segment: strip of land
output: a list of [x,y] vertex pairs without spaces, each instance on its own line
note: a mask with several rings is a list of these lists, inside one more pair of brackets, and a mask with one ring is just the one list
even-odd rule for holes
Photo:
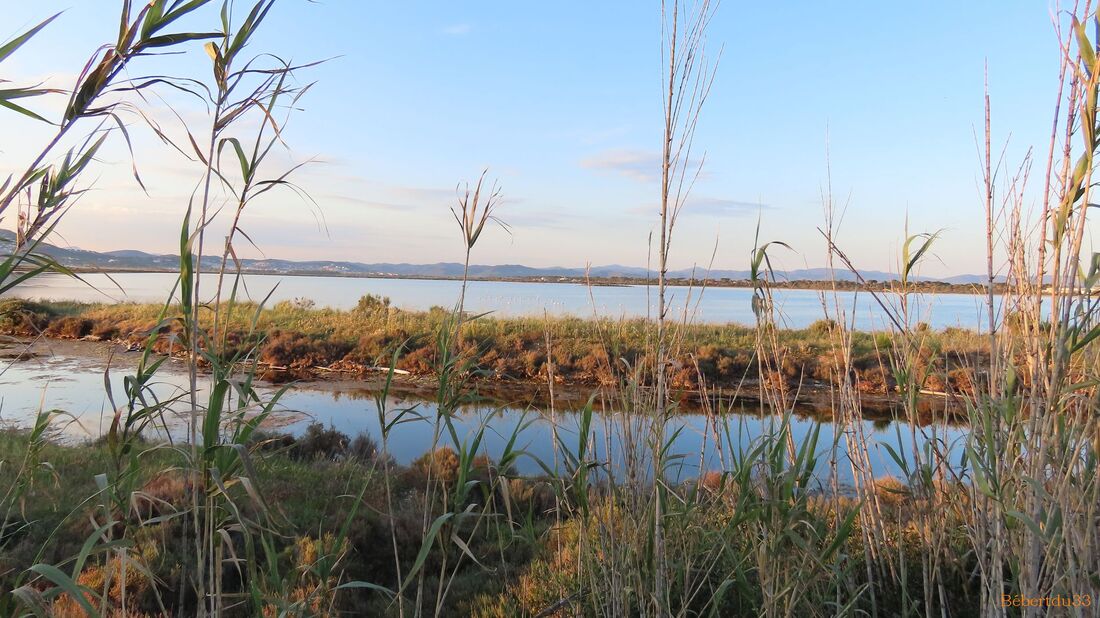
[[[411,311],[394,308],[375,296],[365,296],[354,310],[319,309],[305,302],[282,302],[258,311],[256,305],[239,305],[220,327],[231,355],[259,343],[258,363],[264,377],[274,381],[313,379],[359,379],[375,376],[393,364],[406,385],[430,384],[435,377],[439,351],[438,334],[446,327],[451,314],[443,310]],[[595,388],[619,386],[624,375],[648,362],[654,334],[651,325],[640,319],[518,318],[485,317],[464,322],[457,346],[481,387],[536,398],[551,379],[558,390],[589,393]],[[763,363],[757,354],[757,331],[740,325],[678,324],[671,333],[676,352],[670,386],[685,393],[699,392],[702,386],[751,399],[761,381],[783,385],[807,403],[826,396],[833,386],[842,382],[837,368],[845,366],[833,323],[822,320],[806,328],[777,331],[778,348],[769,355],[777,360]],[[161,322],[163,306],[150,304],[109,304],[7,300],[0,305],[0,332],[9,336],[111,342],[136,350],[154,334],[154,351],[163,354],[181,353],[179,322]],[[973,367],[981,366],[986,340],[971,330],[948,328],[919,330],[924,392],[946,398],[973,393]],[[869,405],[891,400],[897,392],[890,361],[893,345],[890,334],[850,333],[851,381]]]
[[[472,275],[464,278],[470,281],[526,283],[550,283],[584,285],[602,287],[655,285],[655,278],[630,276],[544,275]],[[302,268],[293,270],[258,268],[241,268],[240,273],[246,275],[259,275],[369,279],[459,281],[465,280],[462,275],[367,272],[346,272],[334,270]],[[779,278],[768,282],[768,287],[776,289],[831,291],[897,292],[901,287],[901,282],[895,279],[840,280]],[[754,289],[760,284],[747,278],[727,277],[710,277],[703,273],[693,277],[668,277],[665,285],[677,287]],[[979,283],[960,283],[932,280],[909,281],[906,286],[910,293],[933,294],[985,294],[989,286]],[[73,267],[69,269],[76,273],[177,273],[174,268],[110,268],[108,272],[99,267]],[[1002,293],[1005,289],[1004,283],[993,284],[994,293]],[[207,270],[203,271],[216,274],[217,270]]]

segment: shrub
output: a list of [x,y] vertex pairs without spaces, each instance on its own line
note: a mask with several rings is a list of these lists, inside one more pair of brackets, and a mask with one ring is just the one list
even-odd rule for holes
[[45,332],[49,336],[61,338],[78,339],[91,334],[94,324],[92,320],[78,317],[67,316],[53,321],[47,328]]
[[410,468],[426,478],[430,473],[432,480],[449,484],[457,480],[460,463],[458,455],[454,450],[449,447],[444,446],[438,448],[433,452],[429,451],[414,461]]
[[348,444],[347,451],[347,455],[356,459],[362,462],[371,462],[376,461],[379,455],[379,448],[372,436],[365,432],[361,432]]
[[387,297],[370,294],[366,294],[359,299],[356,306],[355,311],[364,313],[369,312],[382,311],[389,310],[392,301]]
[[119,327],[113,323],[106,321],[97,321],[91,332],[91,335],[96,338],[102,340],[112,340],[118,337],[120,333]]
[[47,307],[41,304],[17,299],[0,302],[0,327],[9,334],[20,336],[36,336],[42,333],[47,327],[51,318],[52,314]]
[[347,355],[351,348],[348,343],[329,339],[315,339],[298,332],[293,332],[276,329],[268,333],[268,338],[260,354],[260,361],[267,364],[295,369],[303,369],[318,366],[327,366]]
[[435,365],[436,352],[434,346],[428,345],[414,350],[398,359],[397,368],[404,370],[417,375],[427,375],[433,372]]
[[331,427],[327,429],[320,423],[311,423],[302,436],[298,437],[291,448],[290,452],[293,457],[304,460],[324,460],[333,461],[346,456],[351,439],[347,435]]

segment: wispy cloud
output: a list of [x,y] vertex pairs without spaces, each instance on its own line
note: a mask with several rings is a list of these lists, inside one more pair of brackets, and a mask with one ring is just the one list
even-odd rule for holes
[[757,202],[701,196],[697,198],[689,198],[687,202],[681,211],[682,216],[730,217],[754,214],[763,210],[773,210],[770,205]]
[[[583,168],[617,174],[646,183],[652,183],[660,180],[662,163],[660,154],[656,151],[621,149],[614,149],[604,151],[581,160],[580,164]],[[691,158],[687,163],[687,170],[692,174],[703,161],[699,159]]]
[[645,182],[653,182],[660,179],[661,161],[659,153],[640,150],[626,150],[618,149],[605,151],[581,160],[580,164],[583,168],[623,175],[629,178]]
[[453,36],[463,36],[471,33],[473,29],[472,25],[468,23],[456,23],[443,27],[441,31],[445,34]]
[[[445,221],[451,221],[447,209],[456,205],[461,194],[465,189],[465,183],[449,188],[430,186],[390,185],[369,182],[363,178],[350,176],[339,190],[331,190],[314,196],[321,204],[339,204],[356,208],[379,209],[391,211],[403,211],[436,212],[446,214]],[[505,193],[500,204],[509,214],[513,212],[512,208],[522,204],[527,200],[523,197]]]
[[[736,217],[755,214],[763,210],[773,210],[772,206],[758,202],[711,197],[700,196],[689,198],[680,211],[680,216],[689,217],[709,217],[713,218]],[[637,214],[653,214],[659,211],[658,205],[631,208],[629,212]]]

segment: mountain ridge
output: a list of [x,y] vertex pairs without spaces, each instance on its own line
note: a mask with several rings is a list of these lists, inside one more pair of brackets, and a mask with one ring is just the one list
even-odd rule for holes
[[[255,273],[380,277],[433,277],[454,278],[463,276],[464,265],[457,262],[441,262],[421,264],[406,262],[369,263],[333,260],[291,260],[275,258],[248,258],[239,260],[243,271]],[[140,270],[161,271],[173,269],[178,265],[178,256],[125,249],[99,252],[72,247],[68,248],[42,242],[38,250],[70,268],[91,268],[105,270]],[[648,268],[611,264],[587,268],[561,267],[533,267],[520,264],[503,264],[497,265],[471,264],[469,272],[470,277],[483,279],[542,278],[656,278],[656,272]],[[697,278],[740,280],[750,279],[750,270],[685,268],[669,270],[669,277],[678,279]],[[855,276],[847,270],[836,270],[831,278],[829,268],[808,268],[774,272],[778,278],[789,280],[827,281],[834,277],[839,281],[855,281]],[[968,284],[983,283],[986,275],[963,274],[944,278],[914,277],[916,281]],[[897,274],[876,270],[867,270],[860,273],[867,281],[890,281],[898,278]],[[9,249],[14,242],[14,233],[0,229],[0,250]],[[204,256],[202,262],[203,270],[217,268],[221,259],[215,256]]]

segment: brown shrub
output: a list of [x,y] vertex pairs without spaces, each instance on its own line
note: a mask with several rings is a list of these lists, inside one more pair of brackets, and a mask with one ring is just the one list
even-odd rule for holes
[[502,340],[500,345],[501,349],[510,350],[516,352],[523,352],[541,347],[543,342],[542,335],[535,333],[515,333],[507,336]]
[[493,370],[497,376],[505,378],[516,378],[523,377],[524,373],[519,359],[510,354],[502,355],[490,353],[483,357],[482,361],[484,366]]
[[843,368],[844,364],[843,356],[837,351],[832,350],[819,355],[814,361],[812,372],[807,373],[814,379],[822,382],[831,383],[839,383],[839,370]]
[[[148,564],[149,560],[156,557],[155,545],[147,542],[144,546],[144,556],[129,553],[125,568],[122,560],[117,556],[110,558],[104,565],[89,565],[78,575],[76,583],[91,590],[103,591],[105,587],[107,592],[103,605],[96,608],[96,599],[89,594],[84,594],[87,601],[103,615],[112,618],[142,618],[153,615],[141,610],[153,608],[141,608],[142,601],[147,601],[151,587],[150,582],[145,573],[147,569],[138,568],[134,561],[141,561]],[[53,601],[49,608],[49,616],[67,618],[84,618],[87,614],[80,604],[67,593]],[[128,607],[125,612],[120,609],[124,589]]]
[[890,371],[876,365],[868,369],[857,372],[859,379],[857,385],[859,390],[864,392],[881,393],[893,392],[895,385],[895,381]]
[[297,332],[276,329],[271,331],[260,353],[260,361],[267,364],[295,369],[301,369],[319,366],[327,366],[347,355],[351,348],[347,343],[328,339],[315,339]]
[[[673,364],[669,378],[670,387],[675,389],[692,390],[697,390],[700,386],[700,371],[695,365],[691,358],[686,359],[679,359]],[[703,377],[710,381],[705,374]]]
[[603,385],[613,385],[616,380],[610,368],[610,360],[606,349],[600,345],[593,345],[588,354],[578,360],[576,366],[581,378],[590,381]]
[[132,342],[141,344],[155,331],[156,337],[153,346],[153,351],[159,354],[169,354],[178,353],[182,345],[181,341],[184,334],[181,322],[175,321],[169,324],[157,326],[156,324],[152,324],[145,328],[132,331],[129,338]]
[[554,348],[552,356],[554,365],[555,374],[562,375],[571,375],[575,370],[575,366],[578,359],[573,354],[566,350]]
[[780,389],[788,385],[788,378],[780,371],[772,370],[765,368],[764,373],[760,378],[761,385],[767,388]]
[[[322,557],[339,562],[348,552],[349,544],[346,539],[338,543],[335,535],[326,531],[318,540],[308,536],[297,538],[291,551],[293,566],[284,594],[290,593],[283,601],[294,603],[303,608],[306,615],[327,618],[338,615],[331,610],[338,584],[337,578],[333,576],[326,580],[321,580],[315,566]],[[276,605],[264,605],[260,616],[273,618],[287,614]]]
[[967,394],[974,394],[974,375],[973,370],[966,368],[957,368],[949,372],[947,378],[948,382],[956,392]]
[[728,351],[717,360],[717,369],[720,379],[727,383],[732,383],[737,382],[744,378],[748,373],[752,365],[750,356],[744,352],[736,352],[731,356]]
[[190,485],[181,472],[168,470],[159,473],[148,481],[139,493],[134,496],[133,505],[139,518],[148,519],[173,512],[175,508],[184,505]]
[[489,349],[480,355],[477,361],[478,365],[483,368],[495,370],[497,362],[500,358],[500,353],[495,349]]
[[544,368],[546,360],[545,354],[539,350],[530,350],[522,354],[522,363],[524,375],[529,378],[536,377],[545,373]]
[[801,382],[806,375],[813,375],[815,369],[813,366],[814,359],[801,354],[795,353],[788,349],[782,349],[781,356],[780,369],[783,375],[789,380],[795,382]]
[[444,446],[436,449],[434,453],[430,451],[417,459],[412,464],[411,469],[424,477],[430,475],[433,480],[448,484],[454,482],[458,476],[460,461],[457,453],[449,447]]
[[91,333],[93,326],[93,321],[89,319],[70,316],[66,316],[55,320],[49,324],[45,332],[47,336],[59,338],[79,339]]
[[[403,474],[404,484],[411,487],[422,486],[430,474],[432,482],[438,482],[444,485],[450,485],[456,482],[460,474],[461,462],[458,453],[448,446],[440,446],[434,452],[430,451],[417,458]],[[469,475],[466,481],[478,481],[484,489],[489,487],[494,477],[511,475],[513,470],[500,470],[495,462],[485,454],[475,456],[471,462]]]
[[428,375],[432,373],[435,367],[436,353],[434,346],[426,345],[426,346],[418,348],[400,357],[397,363],[397,368],[404,370],[416,375]]
[[96,321],[91,331],[91,335],[101,340],[112,340],[119,336],[120,330],[118,326],[108,321]]
[[693,356],[699,370],[707,381],[713,383],[719,378],[719,362],[725,355],[725,351],[714,345],[704,345],[697,350]]
[[910,494],[908,487],[900,480],[892,476],[885,476],[875,480],[875,493],[880,503],[884,505],[893,507],[907,500]]
[[936,392],[942,392],[946,391],[946,383],[942,374],[938,371],[934,371],[929,373],[925,378],[922,388],[928,390]]
[[530,479],[518,478],[510,478],[508,482],[509,495],[520,512],[538,516],[552,513],[556,507],[556,501],[554,489],[547,483]]
[[724,474],[719,471],[708,471],[703,476],[701,480],[701,486],[705,489],[713,493],[718,493],[723,488],[724,482]]

